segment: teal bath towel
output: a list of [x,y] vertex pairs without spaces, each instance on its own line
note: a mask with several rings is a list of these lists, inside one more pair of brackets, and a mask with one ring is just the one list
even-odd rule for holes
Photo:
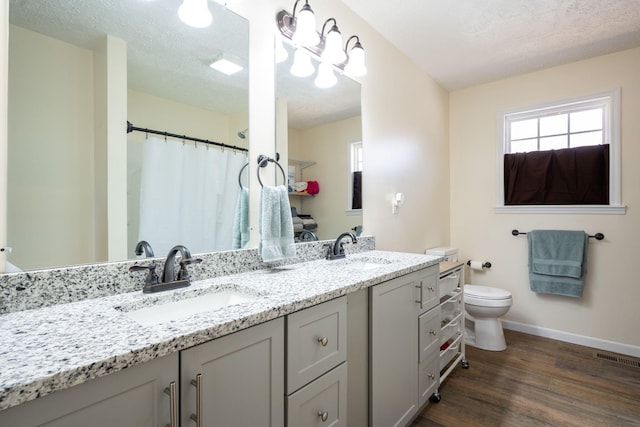
[[542,230],[535,230],[527,233],[529,256],[529,278],[531,290],[538,293],[545,293],[576,297],[580,297],[582,293],[584,277],[587,270],[587,257],[588,235],[582,231]]
[[287,189],[284,185],[274,187],[264,186],[261,192],[259,217],[260,215],[260,252],[264,262],[272,262],[296,257],[296,251],[294,241],[294,235],[292,218]]
[[233,226],[233,236],[232,249],[240,249],[245,247],[249,239],[249,193],[247,188],[242,187],[238,196]]

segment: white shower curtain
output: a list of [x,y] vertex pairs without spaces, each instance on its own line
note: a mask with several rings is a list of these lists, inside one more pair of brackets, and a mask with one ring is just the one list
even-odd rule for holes
[[165,256],[171,247],[180,244],[185,245],[192,253],[209,252],[219,250],[231,249],[233,240],[232,232],[236,201],[240,188],[238,181],[238,173],[246,162],[246,155],[201,144],[186,143],[153,137],[149,137],[144,143],[140,195],[140,217],[139,240],[146,240],[151,244],[156,256]]

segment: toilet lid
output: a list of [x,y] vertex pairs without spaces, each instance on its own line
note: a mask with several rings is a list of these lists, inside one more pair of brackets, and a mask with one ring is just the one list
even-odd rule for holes
[[512,297],[511,293],[505,290],[497,288],[485,286],[476,285],[472,285],[466,284],[464,287],[464,291],[465,295],[469,295],[478,298],[486,299],[495,300],[507,299]]

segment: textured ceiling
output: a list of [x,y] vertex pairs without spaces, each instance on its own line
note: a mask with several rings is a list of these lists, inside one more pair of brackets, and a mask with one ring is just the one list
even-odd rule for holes
[[[107,34],[123,39],[127,42],[128,76],[128,88],[225,114],[231,114],[248,111],[248,69],[249,24],[246,20],[214,2],[210,2],[209,7],[214,17],[213,25],[205,29],[191,28],[182,23],[177,15],[178,0],[10,0],[10,23],[75,45],[90,49],[95,48]],[[232,55],[245,66],[244,70],[232,76],[228,76],[211,69],[209,65],[215,57],[223,53]]]
[[386,1],[378,0],[341,0],[404,53],[446,89],[454,90],[552,66],[640,46],[640,0],[457,0],[453,1],[415,0]]
[[[178,19],[177,10],[181,0],[10,0],[10,23],[88,49],[94,49],[107,34],[123,39],[127,42],[129,88],[186,104],[225,114],[248,112],[248,68],[232,76],[227,76],[210,69],[208,65],[216,56],[223,52],[239,59],[244,66],[248,67],[249,26],[247,21],[214,1],[208,1],[214,19],[213,24],[205,29],[189,28]],[[341,75],[339,85],[326,90],[317,89],[313,83],[314,76],[303,78],[293,77],[289,72],[292,56],[277,68],[277,97],[288,100],[289,126],[302,129],[360,114],[360,85]]]

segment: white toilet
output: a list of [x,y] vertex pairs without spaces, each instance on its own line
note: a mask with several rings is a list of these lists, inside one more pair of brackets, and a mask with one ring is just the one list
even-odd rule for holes
[[506,314],[512,305],[512,294],[505,290],[492,287],[466,284],[464,287],[464,302],[466,314],[465,319],[465,343],[481,349],[493,351],[501,351],[506,349],[506,344],[500,319],[500,317]]

